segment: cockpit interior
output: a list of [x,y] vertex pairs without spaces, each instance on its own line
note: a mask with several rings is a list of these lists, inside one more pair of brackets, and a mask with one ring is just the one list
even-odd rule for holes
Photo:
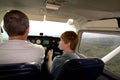
[[[76,48],[76,52],[81,58],[82,59],[86,59],[85,62],[90,58],[95,58],[91,60],[93,61],[93,63],[99,59],[105,62],[101,64],[103,71],[100,75],[96,80],[120,80],[120,28],[120,0],[0,0],[0,43],[5,42],[8,40],[8,36],[3,28],[3,17],[5,13],[11,10],[20,10],[24,12],[29,18],[30,22],[30,30],[27,39],[27,41],[32,43],[34,44],[41,45],[44,47],[45,51],[45,56],[44,61],[45,61],[42,66],[43,73],[44,79],[42,80],[50,80],[49,77],[47,70],[47,61],[48,59],[47,54],[48,50],[53,49],[54,53],[53,58],[58,55],[62,55],[63,51],[59,49],[58,45],[60,40],[60,35],[65,31],[71,30],[76,32],[79,36],[79,42]],[[40,75],[34,76],[34,74],[42,74],[37,70],[41,69],[37,67],[34,67],[33,62],[32,64],[28,64],[24,63],[26,64],[21,64],[4,65],[0,66],[0,80],[7,80],[11,78],[11,80],[19,80],[15,76],[19,77],[18,76],[19,69],[23,68],[22,71],[23,72],[25,71],[26,79],[24,79],[23,75],[21,76],[22,80],[38,80],[34,77],[39,77],[40,79]],[[74,64],[80,64],[79,60]],[[27,79],[29,75],[31,75],[31,79]],[[75,78],[71,80],[78,80],[76,76]],[[7,76],[6,74],[7,72],[2,72],[4,71],[8,71]],[[30,74],[26,74],[28,72],[26,71],[31,72]],[[67,63],[71,65],[71,62]],[[73,65],[69,67],[74,67],[74,65]],[[12,71],[12,75],[9,71]],[[99,66],[96,62],[97,65],[94,66]],[[60,78],[59,79],[63,80],[64,79]],[[16,66],[17,65],[17,69],[14,65]],[[96,68],[92,68],[93,70]],[[89,74],[93,72],[91,70],[91,72]],[[78,77],[80,77],[79,74]],[[70,71],[73,69],[69,70]]]

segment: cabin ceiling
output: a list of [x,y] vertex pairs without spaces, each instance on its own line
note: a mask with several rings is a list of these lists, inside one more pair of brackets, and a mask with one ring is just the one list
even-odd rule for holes
[[[71,18],[80,20],[82,19],[91,20],[95,20],[105,18],[120,17],[120,0],[0,0],[0,16],[2,15],[9,10],[14,9],[16,9],[21,10],[30,15],[34,15],[43,16],[45,14],[46,16],[55,17],[67,18]],[[59,4],[60,6],[61,7],[57,10],[54,10],[46,9],[46,4],[49,2],[53,4]],[[1,16],[0,18],[2,18]]]

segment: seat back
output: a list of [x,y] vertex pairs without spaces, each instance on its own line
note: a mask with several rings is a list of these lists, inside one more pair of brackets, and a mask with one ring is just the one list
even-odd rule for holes
[[102,72],[104,68],[104,62],[101,60],[97,58],[87,58],[83,59],[73,59],[66,62],[61,69],[59,74],[58,75],[55,80],[96,80],[98,77]]
[[12,64],[0,64],[0,80],[37,80],[37,79],[41,80],[41,76],[40,67],[38,64],[24,63],[16,63]]

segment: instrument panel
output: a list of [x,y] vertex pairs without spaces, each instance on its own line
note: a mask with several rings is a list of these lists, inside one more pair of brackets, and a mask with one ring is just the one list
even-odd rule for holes
[[45,51],[46,55],[47,55],[48,50],[53,49],[54,52],[53,57],[57,55],[61,55],[62,53],[62,52],[58,47],[60,39],[59,37],[45,36],[30,36],[30,34],[27,38],[27,41],[32,42],[34,44],[42,45],[45,49],[46,53]]

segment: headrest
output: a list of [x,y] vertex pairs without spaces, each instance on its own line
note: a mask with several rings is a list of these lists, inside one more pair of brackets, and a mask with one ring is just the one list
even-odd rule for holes
[[104,62],[101,60],[97,58],[87,58],[83,59],[73,59],[66,62],[61,69],[60,72],[57,77],[56,80],[96,80],[97,78],[102,72],[104,68]]
[[25,79],[29,80],[33,80],[39,78],[40,80],[40,76],[41,72],[40,74],[40,68],[38,64],[24,63],[13,63],[11,64],[0,64],[0,80],[25,80]]

